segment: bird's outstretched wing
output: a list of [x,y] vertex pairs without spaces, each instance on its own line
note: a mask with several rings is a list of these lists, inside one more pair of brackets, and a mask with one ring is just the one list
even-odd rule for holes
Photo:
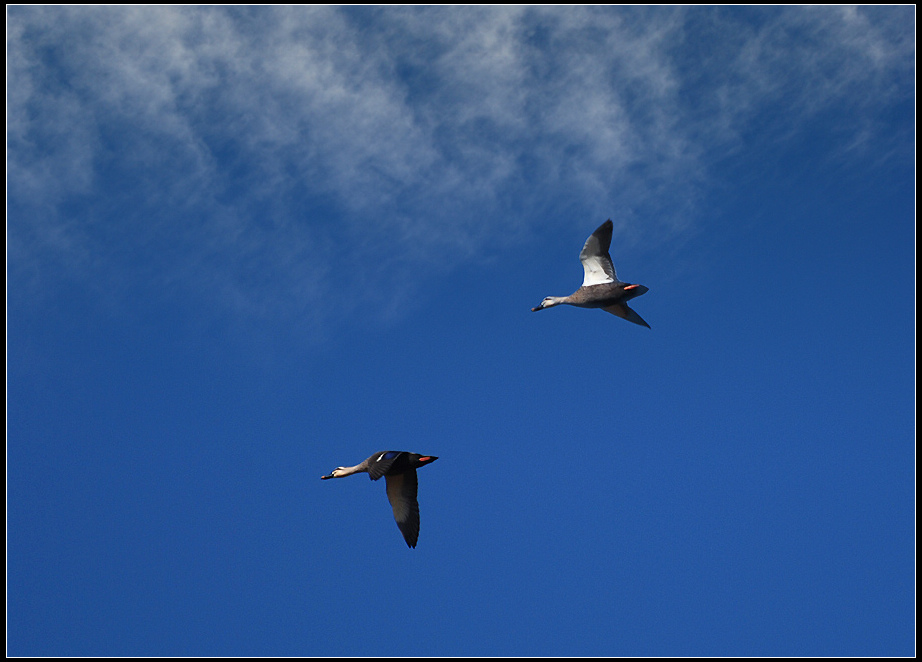
[[405,540],[409,547],[415,548],[418,539],[420,525],[419,508],[417,499],[418,487],[417,473],[415,469],[410,469],[403,473],[386,476],[386,489],[388,498],[393,510],[395,520]]
[[651,328],[649,324],[637,313],[624,302],[620,302],[603,308],[601,309],[636,324]]
[[580,258],[585,273],[583,286],[588,286],[614,282],[618,282],[616,272],[609,253],[613,229],[613,224],[611,220],[607,220],[588,238],[580,254]]
[[400,460],[400,456],[405,455],[405,452],[391,451],[383,451],[372,456],[369,460],[368,474],[371,480],[378,480],[388,472],[394,464]]

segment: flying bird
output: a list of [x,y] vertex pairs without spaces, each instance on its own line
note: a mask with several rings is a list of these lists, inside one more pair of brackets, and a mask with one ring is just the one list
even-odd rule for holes
[[374,454],[356,466],[348,467],[338,467],[329,474],[321,477],[323,479],[337,478],[367,471],[371,480],[377,480],[384,476],[386,481],[386,492],[393,511],[395,520],[409,548],[415,548],[419,534],[420,518],[417,498],[418,482],[416,469],[439,459],[434,456],[428,456],[402,451],[383,451]]
[[595,230],[587,240],[580,254],[580,258],[585,274],[582,286],[571,295],[562,297],[547,296],[533,311],[538,311],[562,304],[566,304],[585,308],[599,308],[633,323],[650,328],[649,324],[627,304],[629,300],[647,293],[648,288],[642,285],[622,282],[618,278],[609,253],[614,223],[609,219]]

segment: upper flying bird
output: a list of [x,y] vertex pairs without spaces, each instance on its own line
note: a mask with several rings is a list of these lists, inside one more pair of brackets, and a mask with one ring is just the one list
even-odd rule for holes
[[386,492],[393,510],[394,518],[409,547],[415,548],[418,539],[420,522],[417,498],[418,482],[416,469],[438,459],[434,456],[424,456],[419,454],[400,451],[383,451],[374,454],[356,466],[348,467],[338,467],[329,474],[320,478],[327,479],[346,476],[367,471],[371,480],[377,480],[383,476],[386,480]]
[[532,312],[562,304],[566,304],[587,308],[600,308],[633,323],[650,328],[649,324],[627,305],[627,301],[648,292],[648,288],[642,285],[625,283],[618,279],[609,252],[613,229],[613,222],[609,219],[595,230],[585,243],[580,255],[585,274],[582,286],[571,295],[563,297],[547,296]]

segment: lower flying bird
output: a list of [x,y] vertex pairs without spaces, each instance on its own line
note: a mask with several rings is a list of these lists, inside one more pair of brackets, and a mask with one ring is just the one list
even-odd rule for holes
[[414,549],[418,540],[420,521],[417,497],[418,483],[416,469],[437,460],[438,457],[398,451],[382,451],[375,454],[356,466],[348,467],[338,467],[329,474],[321,477],[323,479],[337,478],[367,471],[371,480],[377,480],[384,475],[386,482],[386,491],[397,524],[408,546]]
[[536,311],[562,304],[566,304],[586,308],[599,308],[633,323],[651,328],[643,318],[627,305],[628,301],[647,292],[648,288],[642,285],[625,283],[618,279],[609,252],[613,229],[613,222],[607,219],[587,240],[580,254],[580,258],[585,274],[582,286],[571,295],[563,297],[548,296],[536,307],[531,310]]

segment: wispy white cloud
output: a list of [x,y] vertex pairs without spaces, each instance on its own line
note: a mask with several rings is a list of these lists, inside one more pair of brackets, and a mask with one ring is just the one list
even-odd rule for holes
[[304,310],[337,288],[360,290],[370,282],[399,290],[407,275],[433,252],[462,260],[499,234],[568,210],[576,223],[617,213],[628,223],[653,210],[664,234],[693,219],[689,202],[706,190],[710,160],[743,144],[768,124],[774,137],[795,136],[813,115],[845,107],[849,123],[841,128],[853,149],[875,134],[879,114],[914,94],[914,14],[911,8],[743,8],[729,9],[529,7],[408,8],[21,7],[10,9],[8,24],[8,156],[10,261],[25,272],[51,255],[62,262],[116,269],[111,243],[125,242],[133,255],[149,254],[147,274],[178,287],[181,280],[193,283],[248,311]]

